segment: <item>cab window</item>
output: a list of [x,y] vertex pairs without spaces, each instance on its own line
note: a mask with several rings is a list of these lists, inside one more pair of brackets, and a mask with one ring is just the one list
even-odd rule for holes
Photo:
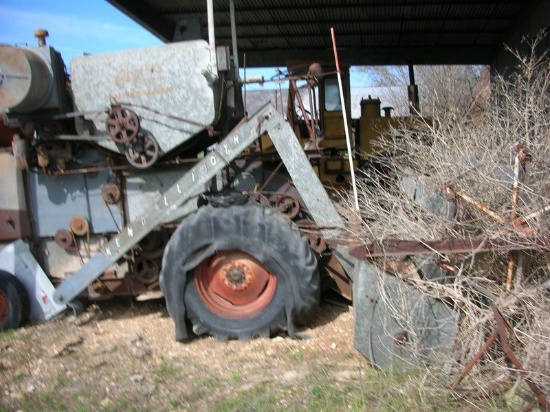
[[339,90],[338,82],[336,77],[332,78],[326,78],[324,82],[325,106],[325,111],[341,111],[342,107]]

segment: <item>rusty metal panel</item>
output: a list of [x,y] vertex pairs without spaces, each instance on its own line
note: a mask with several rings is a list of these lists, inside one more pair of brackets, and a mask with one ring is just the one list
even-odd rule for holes
[[23,181],[22,172],[16,168],[15,158],[9,153],[0,153],[0,176],[3,176],[0,180],[0,241],[9,241],[30,236],[30,225],[28,219]]
[[[121,103],[138,114],[141,128],[153,135],[159,145],[161,154],[166,153],[180,145],[214,123],[216,116],[217,99],[214,87],[205,73],[210,72],[208,44],[204,41],[198,40],[132,50],[78,57],[73,60],[71,66],[72,82],[75,102],[78,110],[85,113],[87,119],[92,120],[99,134],[106,134],[106,112],[114,102]],[[113,140],[100,141],[101,145],[114,151],[123,151],[122,147],[116,145]]]

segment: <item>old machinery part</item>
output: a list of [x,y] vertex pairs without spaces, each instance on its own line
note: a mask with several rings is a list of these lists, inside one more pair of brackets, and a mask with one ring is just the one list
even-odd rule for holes
[[49,32],[45,29],[43,29],[39,28],[34,31],[34,36],[37,38],[38,42],[38,46],[46,46],[46,37],[50,36],[49,35]]
[[160,150],[156,140],[150,133],[140,132],[135,139],[128,144],[126,150],[126,157],[129,163],[136,168],[143,169],[150,167],[158,160]]
[[323,253],[327,249],[327,245],[325,240],[322,236],[315,222],[309,219],[300,219],[296,223],[304,237],[305,237],[313,251],[319,254]]
[[38,165],[43,168],[46,168],[55,164],[60,170],[64,170],[66,168],[66,164],[73,158],[71,147],[68,142],[52,141],[47,141],[37,145],[36,152]]
[[140,127],[139,118],[135,112],[119,105],[115,105],[109,110],[106,122],[106,132],[111,139],[117,143],[121,144],[125,144],[130,142],[137,137]]
[[275,209],[252,203],[221,208],[215,208],[210,205],[200,208],[198,212],[186,218],[172,236],[165,250],[160,281],[167,303],[168,309],[176,325],[176,340],[184,340],[188,338],[185,322],[186,312],[193,325],[194,332],[199,335],[208,333],[220,339],[234,338],[245,339],[256,336],[268,336],[281,329],[293,336],[295,323],[302,323],[307,321],[319,301],[320,283],[315,256],[308,245],[295,229],[291,221],[283,217]]
[[74,242],[73,233],[65,229],[59,229],[56,233],[54,237],[55,244],[61,248],[65,250],[66,250],[70,249],[73,245]]
[[[97,111],[112,104],[135,110],[139,116],[139,126],[154,135],[162,153],[168,153],[179,149],[183,143],[194,139],[217,123],[222,96],[218,87],[211,87],[206,80],[202,70],[208,70],[210,59],[208,45],[202,40],[178,42],[151,47],[75,57],[71,62],[71,81],[75,105],[88,120],[92,120],[99,135],[104,134],[106,114],[96,115]],[[115,152],[122,153],[124,149],[116,146],[110,138],[105,141],[98,141],[98,145]],[[112,120],[115,133],[118,126],[116,121]],[[209,145],[215,143],[214,139],[208,139]],[[185,82],[180,78],[185,72]]]
[[118,185],[114,183],[107,183],[102,186],[101,191],[102,197],[106,204],[111,205],[115,205],[119,203],[121,198],[121,194],[120,189]]
[[39,109],[47,99],[53,87],[53,76],[46,61],[38,54],[29,49],[25,48],[14,47],[6,45],[0,45],[0,112],[4,111],[26,113]]
[[87,220],[84,216],[78,215],[76,215],[71,219],[70,224],[70,228],[73,233],[77,236],[85,236],[85,235],[89,234],[89,225]]
[[270,204],[269,199],[264,195],[260,192],[254,192],[251,198],[262,205],[269,206]]
[[278,195],[275,200],[275,206],[278,211],[286,217],[290,219],[294,218],[299,215],[300,209],[300,204],[298,198],[291,195],[285,194],[283,195]]
[[143,257],[138,257],[134,263],[133,268],[133,272],[136,279],[141,282],[147,285],[150,285],[156,282],[159,278],[160,268],[158,263],[156,260]]
[[27,148],[27,141],[20,138],[19,134],[13,134],[12,147],[13,154],[16,164],[16,168],[19,170],[28,170],[28,164],[27,157],[28,153]]
[[266,270],[258,260],[246,253],[238,251],[228,251],[217,253],[202,262],[194,272],[194,284],[197,294],[208,310],[220,317],[230,319],[244,319],[256,316],[267,308],[272,301],[277,287],[277,279],[273,274]]
[[25,322],[29,314],[30,304],[26,290],[20,281],[13,275],[7,272],[0,270],[0,330],[4,330],[8,329],[17,328]]
[[[144,237],[163,222],[181,218],[194,211],[197,204],[189,200],[203,193],[205,184],[224,168],[258,138],[258,125],[262,126],[274,116],[284,122],[274,107],[268,104],[233,129],[219,144],[224,150],[214,150],[208,153],[205,158],[196,163],[187,173],[183,173],[164,193],[159,199],[145,210],[138,218],[134,219],[116,235],[111,238],[83,267],[71,276],[66,278],[58,285],[54,294],[54,301],[60,304],[65,304],[75,298],[99,277],[105,270],[122,257]],[[177,335],[179,339],[186,339],[187,333],[181,331],[181,323]],[[303,166],[310,164],[304,154],[302,160],[306,162]],[[180,295],[180,305],[184,297]]]
[[140,251],[140,255],[147,258],[152,259],[161,257],[164,250],[168,237],[167,233],[163,231],[153,231],[141,240],[139,244]]
[[214,207],[225,207],[233,205],[242,205],[248,202],[249,198],[249,194],[246,192],[229,192],[225,193],[217,193],[207,197],[209,204]]

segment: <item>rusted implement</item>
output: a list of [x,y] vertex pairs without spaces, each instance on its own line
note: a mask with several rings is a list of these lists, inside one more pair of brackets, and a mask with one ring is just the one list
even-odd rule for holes
[[[509,343],[508,336],[513,334],[513,329],[503,317],[500,311],[496,305],[492,305],[491,307],[496,324],[495,330],[472,359],[466,366],[463,372],[452,385],[452,388],[456,388],[472,369],[481,359],[490,346],[498,339],[503,350],[508,360],[512,362],[521,376],[525,379],[525,381],[535,395],[540,407],[546,411],[550,411],[550,406],[540,388],[530,379],[521,362],[514,353]],[[533,408],[530,406],[529,410]]]

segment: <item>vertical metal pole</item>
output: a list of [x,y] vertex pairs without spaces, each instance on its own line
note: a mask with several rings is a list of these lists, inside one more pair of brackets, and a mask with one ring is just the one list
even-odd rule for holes
[[229,0],[230,12],[231,31],[233,59],[237,78],[238,78],[239,63],[238,56],[237,39],[236,30],[236,26],[235,7],[234,0]]
[[213,4],[213,0],[207,0],[207,7],[208,29],[208,33],[210,54],[211,72],[217,76],[218,72],[217,63],[216,49],[215,40],[214,14]]
[[356,185],[353,158],[351,147],[348,124],[347,115],[343,91],[341,75],[338,58],[335,37],[334,30],[335,29],[331,28],[331,33],[334,53],[340,94],[340,98],[342,105],[343,118],[344,122],[344,127],[346,138],[347,148],[349,160],[351,177],[356,210],[359,211],[359,207],[357,190]]
[[410,114],[418,114],[420,109],[419,102],[418,87],[415,82],[414,68],[413,64],[408,64],[409,78],[410,84],[408,88],[409,108]]
[[[518,153],[515,158],[514,167],[514,178],[512,192],[512,207],[511,222],[515,221],[517,217],[517,212],[519,192],[520,174],[521,165],[520,158],[520,154],[522,151],[522,145],[517,142],[516,146]],[[510,251],[508,254],[508,271],[506,285],[506,290],[510,291],[512,287],[513,271],[514,273],[515,265],[514,252]]]

